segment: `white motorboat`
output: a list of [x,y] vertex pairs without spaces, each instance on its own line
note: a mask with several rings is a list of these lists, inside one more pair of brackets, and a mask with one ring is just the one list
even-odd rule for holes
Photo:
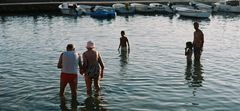
[[156,12],[159,13],[173,13],[173,12],[172,8],[167,5],[165,5],[158,3],[150,3],[149,6],[150,7]]
[[209,11],[210,12],[214,11],[212,9],[214,8],[210,5],[208,5],[203,3],[192,1],[193,2],[189,2],[189,5],[196,9]]
[[137,14],[138,13],[145,13],[150,14],[155,12],[155,10],[151,7],[148,5],[137,3],[131,3],[130,6],[134,7]]
[[63,3],[58,6],[58,7],[61,11],[63,14],[70,15],[81,15],[83,12],[82,7],[81,9],[80,5],[73,3]]
[[184,7],[177,7],[176,9],[178,14],[181,16],[189,17],[204,18],[208,18],[211,14],[211,12],[204,10],[200,10]]
[[173,11],[176,12],[177,12],[177,7],[178,9],[181,8],[179,9],[184,8],[194,9],[192,6],[188,5],[177,5],[175,4],[171,6]]
[[80,7],[82,8],[83,12],[83,14],[89,15],[91,12],[95,7],[96,6],[84,5],[81,4]]
[[116,16],[116,12],[115,11],[112,7],[100,6],[96,6],[92,8],[91,7],[91,12],[89,14],[91,17],[96,18],[104,19],[105,18],[114,18]]
[[112,6],[118,14],[134,14],[135,12],[135,8],[129,5],[131,4],[127,3],[123,4],[121,3],[115,3],[117,4],[113,4]]
[[222,12],[229,12],[240,13],[240,1],[238,0],[229,0],[227,1],[222,1],[215,3],[214,2],[214,6],[215,10]]

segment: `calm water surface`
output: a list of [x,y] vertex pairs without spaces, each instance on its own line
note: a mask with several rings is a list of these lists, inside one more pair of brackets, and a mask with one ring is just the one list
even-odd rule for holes
[[[81,111],[89,110],[118,111],[203,111],[236,111],[240,110],[240,80],[239,72],[240,62],[240,15],[233,14],[227,15],[218,14],[210,17],[210,20],[200,20],[200,27],[203,31],[205,35],[204,51],[200,63],[193,63],[187,66],[184,54],[185,42],[193,40],[193,25],[194,19],[179,18],[178,16],[148,16],[138,15],[126,17],[118,16],[114,19],[108,20],[98,20],[85,16],[76,18],[67,16],[49,15],[10,15],[0,16],[0,111],[30,111],[65,110],[69,109]],[[56,67],[59,55],[65,48],[68,43],[72,43],[76,45],[76,50],[82,53],[85,49],[85,45],[88,40],[92,40],[96,43],[97,49],[101,54],[106,65],[105,76],[101,82],[102,88],[100,96],[91,98],[86,98],[84,78],[79,75],[78,94],[78,100],[80,104],[76,107],[71,107],[71,95],[69,86],[67,87],[65,108],[60,107],[60,99],[58,95],[59,89],[59,71]],[[122,56],[117,51],[119,40],[121,30],[125,30],[130,42],[131,52],[128,57]]]

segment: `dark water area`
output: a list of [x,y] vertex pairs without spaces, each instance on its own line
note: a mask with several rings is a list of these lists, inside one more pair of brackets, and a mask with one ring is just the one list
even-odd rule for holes
[[[240,110],[240,98],[239,94],[240,90],[239,86],[240,48],[240,15],[236,14],[214,14],[208,19],[199,20],[179,17],[178,15],[150,15],[118,16],[114,19],[104,20],[95,19],[88,16],[75,17],[49,14],[42,14],[38,15],[0,15],[0,111],[56,111],[60,110],[87,111],[95,110],[98,111],[197,111],[236,111]],[[101,82],[102,89],[98,97],[87,98],[84,79],[80,74],[78,78],[78,106],[71,104],[71,93],[68,85],[65,93],[67,99],[61,102],[58,95],[59,89],[60,70],[56,67],[60,54],[64,51],[67,44],[72,43],[76,45],[76,50],[82,54],[85,50],[86,42],[90,40],[94,41],[98,50],[101,54],[106,66],[105,74],[104,78]],[[205,37],[205,42],[201,62],[193,62],[187,65],[184,50],[186,41],[192,41],[194,32],[193,25],[193,21],[199,21],[200,27],[204,33]],[[126,35],[130,40],[131,51],[129,55],[120,55],[117,50],[119,43],[120,31],[125,29]]]

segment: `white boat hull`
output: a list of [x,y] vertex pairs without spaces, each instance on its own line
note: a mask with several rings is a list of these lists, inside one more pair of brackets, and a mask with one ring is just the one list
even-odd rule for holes
[[68,4],[62,4],[58,6],[58,7],[61,11],[62,14],[67,15],[81,15],[83,12],[79,5],[76,5],[78,6],[74,9],[75,8],[70,8],[67,6],[66,5]]
[[155,10],[151,7],[147,5],[135,3],[132,3],[131,6],[134,7],[136,12],[141,13],[146,13],[150,14],[155,12]]
[[131,6],[128,4],[113,4],[113,6],[112,6],[118,14],[134,14],[135,12],[135,8]]
[[158,3],[150,3],[149,6],[150,7],[157,13],[173,13],[173,11],[169,6]]
[[190,9],[186,8],[179,8],[181,9],[177,9],[177,13],[181,16],[192,17],[202,18],[206,18],[210,17],[211,13],[212,12],[210,12],[203,10]]

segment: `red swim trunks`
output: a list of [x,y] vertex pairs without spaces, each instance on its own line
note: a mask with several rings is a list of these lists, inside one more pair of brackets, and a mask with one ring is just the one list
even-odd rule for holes
[[67,84],[68,83],[72,85],[77,85],[77,74],[67,74],[62,72],[61,75],[60,79],[61,83]]

